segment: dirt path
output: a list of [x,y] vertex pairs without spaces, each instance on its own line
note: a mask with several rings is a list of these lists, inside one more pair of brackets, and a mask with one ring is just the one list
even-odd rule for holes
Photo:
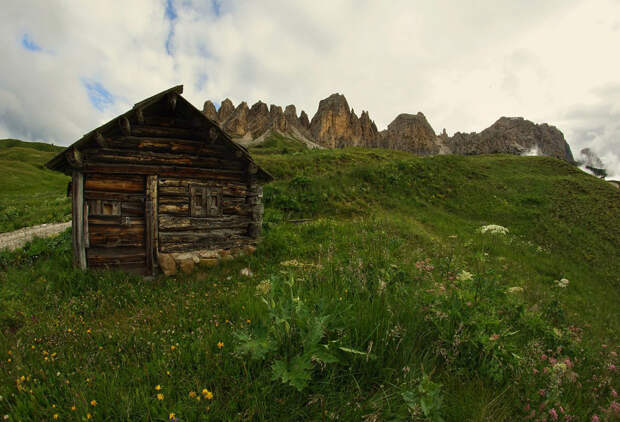
[[4,233],[0,233],[0,250],[8,248],[10,251],[23,246],[29,241],[36,237],[50,237],[62,232],[71,226],[71,221],[63,223],[58,223],[46,224],[24,228],[12,232]]

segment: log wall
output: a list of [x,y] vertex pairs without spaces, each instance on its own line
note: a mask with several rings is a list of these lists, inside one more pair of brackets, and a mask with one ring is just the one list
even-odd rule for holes
[[159,254],[176,254],[195,251],[226,250],[241,249],[255,244],[262,218],[261,189],[255,179],[256,166],[251,165],[229,146],[222,142],[219,129],[196,125],[196,121],[160,115],[150,115],[145,111],[135,118],[123,118],[113,134],[95,134],[96,143],[91,143],[77,154],[74,161],[84,176],[83,190],[85,218],[86,260],[90,268],[113,267],[149,274],[156,271]]

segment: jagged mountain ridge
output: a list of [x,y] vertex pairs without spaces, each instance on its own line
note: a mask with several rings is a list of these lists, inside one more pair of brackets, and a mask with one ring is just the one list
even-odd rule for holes
[[279,106],[258,101],[250,108],[245,101],[235,107],[230,99],[225,99],[218,110],[210,100],[204,103],[203,113],[218,124],[237,141],[246,145],[259,142],[272,131],[296,138],[313,147],[338,148],[353,146],[402,150],[421,155],[446,154],[462,154],[466,155],[499,153],[522,154],[535,149],[538,153],[574,162],[572,152],[561,131],[547,123],[537,124],[520,117],[502,117],[480,133],[466,133],[456,132],[451,138],[444,130],[438,137],[423,113],[411,114],[401,113],[382,131],[378,130],[368,111],[362,111],[359,117],[349,105],[344,95],[336,93],[320,101],[317,110],[311,120],[303,110],[298,118],[295,105],[287,105],[284,110]]

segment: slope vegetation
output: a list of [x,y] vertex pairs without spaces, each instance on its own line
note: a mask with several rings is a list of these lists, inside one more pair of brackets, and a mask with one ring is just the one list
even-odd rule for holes
[[43,143],[27,142],[11,139],[2,139],[0,143],[0,203],[0,233],[14,230],[33,225],[54,222],[67,221],[70,217],[70,201],[66,196],[67,185],[69,178],[59,173],[48,170],[43,165],[63,148]]
[[16,420],[66,419],[121,420],[358,420],[501,421],[524,420],[612,420],[617,417],[619,300],[620,194],[616,188],[554,158],[497,155],[416,157],[406,153],[375,149],[305,150],[287,139],[274,139],[265,147],[252,149],[253,157],[277,178],[263,190],[266,207],[263,238],[255,254],[171,278],[141,279],[118,272],[80,272],[71,268],[70,234],[33,243],[22,250],[0,254],[0,393],[0,412]]

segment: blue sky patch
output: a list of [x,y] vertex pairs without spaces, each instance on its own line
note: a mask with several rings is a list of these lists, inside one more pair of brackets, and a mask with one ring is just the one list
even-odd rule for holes
[[100,83],[95,81],[82,79],[82,82],[87,91],[88,98],[94,107],[100,111],[104,111],[108,107],[115,103],[115,97]]
[[42,48],[33,40],[29,34],[24,34],[21,41],[22,46],[26,49],[33,52],[42,51]]
[[178,16],[175,5],[173,0],[167,0],[166,2],[165,15],[168,20],[173,21],[178,18]]
[[218,0],[211,0],[211,3],[214,14],[218,17],[220,17],[221,13],[221,8],[220,1]]

